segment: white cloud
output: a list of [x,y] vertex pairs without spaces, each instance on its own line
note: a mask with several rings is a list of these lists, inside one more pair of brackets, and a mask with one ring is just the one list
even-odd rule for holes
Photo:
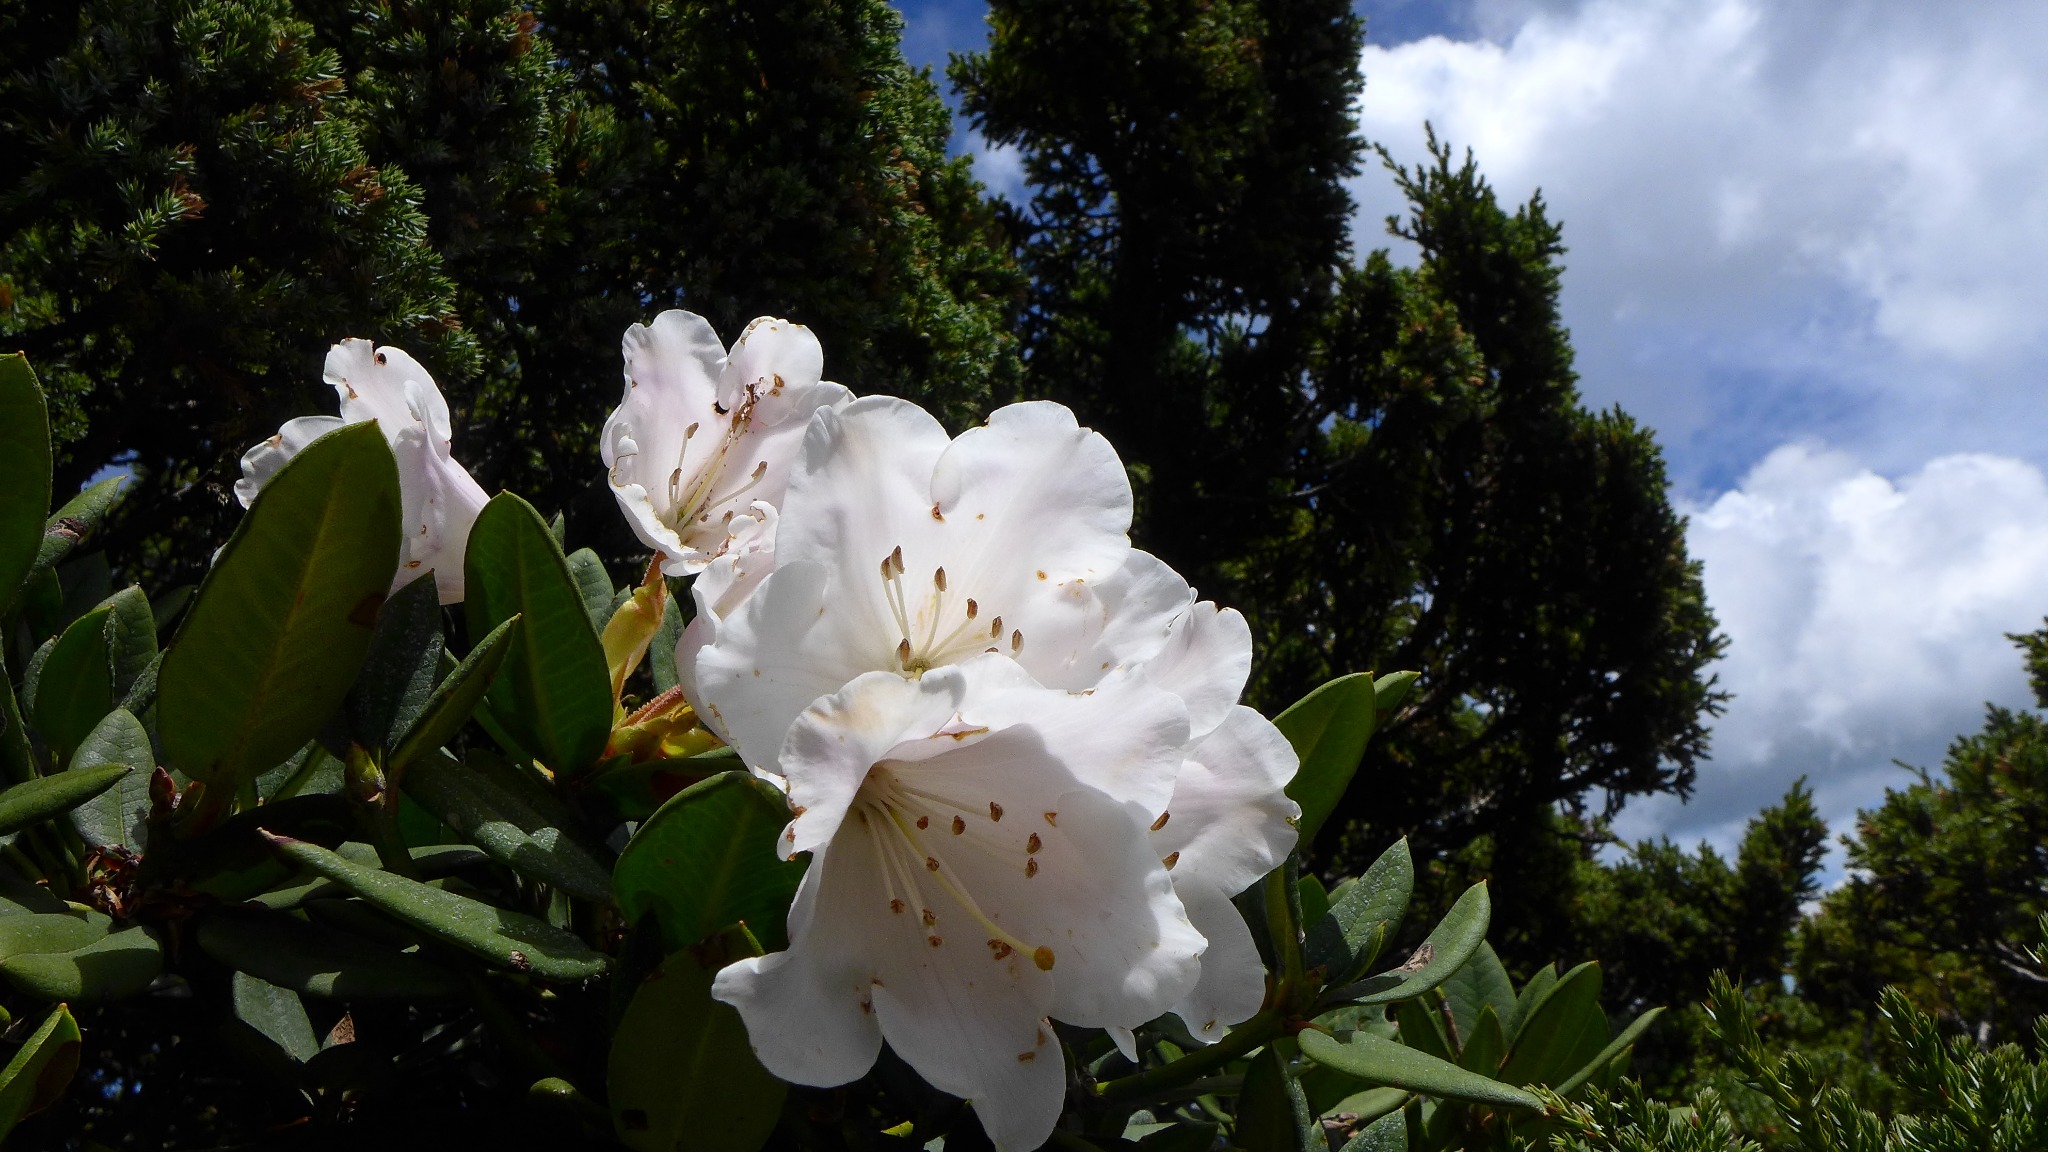
[[2033,464],[1979,453],[1944,456],[1893,482],[1862,466],[1846,453],[1796,443],[1773,451],[1726,494],[1690,512],[1689,546],[1703,564],[1707,591],[1732,646],[1716,670],[1735,700],[1714,728],[1713,762],[1702,770],[1696,800],[1683,808],[1669,801],[1636,806],[1624,814],[1621,831],[1632,837],[1660,830],[1732,844],[1747,817],[1804,773],[1812,778],[1823,814],[1837,831],[1846,831],[1852,814],[1908,780],[1892,758],[1935,769],[1949,740],[1980,725],[1985,701],[2024,707],[2032,703],[2019,656],[2003,634],[2036,628],[2048,608],[2048,482]]
[[[1517,203],[1541,186],[1571,245],[1565,302],[1590,400],[1621,403],[1661,431],[1683,488],[1713,490],[1791,434],[1821,436],[1888,470],[1905,470],[1938,453],[1987,449],[2044,460],[2048,407],[2034,402],[2048,342],[2048,174],[2048,8],[2026,0],[1937,7],[1900,0],[1851,5],[1723,0],[1605,0],[1543,5],[1478,2],[1471,23],[1495,38],[1457,41],[1436,37],[1365,51],[1361,127],[1409,164],[1419,158],[1423,120],[1461,148],[1468,145],[1505,199]],[[1356,181],[1364,243],[1377,245],[1378,219],[1401,207],[1388,179],[1375,170]]]

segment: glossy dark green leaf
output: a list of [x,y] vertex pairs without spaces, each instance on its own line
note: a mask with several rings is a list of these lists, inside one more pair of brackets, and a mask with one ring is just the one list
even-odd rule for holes
[[230,967],[299,994],[339,1000],[440,998],[458,994],[461,985],[455,976],[425,959],[287,914],[249,909],[218,912],[202,921],[197,932],[199,944],[213,958]]
[[1355,1134],[1342,1148],[1342,1152],[1407,1152],[1408,1145],[1406,1116],[1397,1111],[1379,1116]]
[[105,639],[113,701],[118,703],[128,698],[159,657],[155,623],[148,599],[140,587],[131,586],[115,593],[105,601],[108,612],[105,627]]
[[1398,1024],[1398,1038],[1401,1043],[1442,1060],[1456,1062],[1457,1050],[1452,1043],[1440,1006],[1433,1002],[1433,998],[1420,997],[1400,1002],[1393,1011]]
[[409,727],[396,740],[386,766],[399,769],[439,749],[453,739],[477,709],[514,644],[514,632],[519,620],[517,616],[504,622],[477,643],[470,653],[432,690]]
[[617,904],[631,923],[654,911],[669,951],[686,947],[734,923],[744,923],[772,952],[785,946],[787,913],[806,865],[779,859],[776,840],[790,819],[786,799],[777,789],[742,771],[708,778],[672,798],[643,823],[621,855],[613,871],[613,889]]
[[1375,694],[1379,717],[1382,723],[1398,709],[1419,677],[1419,673],[1412,671],[1400,671],[1380,676],[1375,680]]
[[34,672],[33,708],[37,731],[61,760],[65,760],[115,703],[106,639],[106,626],[111,610],[103,605],[78,618],[58,637]]
[[1294,1043],[1283,1039],[1272,1043],[1252,1057],[1239,1097],[1235,1144],[1249,1152],[1328,1152],[1327,1140],[1320,1121],[1290,1063]]
[[1414,1094],[1404,1089],[1381,1087],[1375,1087],[1356,1092],[1342,1099],[1324,1114],[1329,1115],[1346,1114],[1357,1117],[1360,1122],[1370,1124],[1385,1116],[1402,1108]]
[[1581,1088],[1611,1063],[1627,1052],[1665,1011],[1664,1007],[1656,1007],[1645,1011],[1627,1026],[1595,1056],[1578,1070],[1553,1088],[1559,1096],[1569,1096]]
[[620,1141],[637,1152],[753,1152],[765,1143],[779,1119],[786,1087],[758,1064],[737,1011],[710,998],[711,979],[732,950],[733,933],[719,939],[727,948],[708,947],[676,951],[637,989],[614,1035],[608,1062],[607,1087],[615,1131]]
[[22,911],[0,917],[0,963],[19,955],[66,952],[85,947],[104,939],[111,930],[111,919],[102,914],[60,905],[61,910],[40,912]]
[[1483,1007],[1491,1006],[1504,1037],[1512,1035],[1518,1016],[1518,1007],[1511,980],[1490,945],[1482,943],[1466,964],[1443,983],[1441,989],[1461,1034],[1469,1033]]
[[333,881],[395,919],[510,971],[526,972],[553,981],[582,981],[602,975],[609,965],[605,957],[589,949],[578,937],[525,914],[499,908],[349,860],[336,853],[307,842],[266,835],[277,852],[290,863]]
[[582,548],[566,555],[565,562],[594,632],[601,635],[611,616],[615,593],[611,580],[601,560],[592,549]]
[[712,752],[680,759],[662,759],[634,762],[623,756],[607,761],[586,780],[589,790],[605,800],[619,819],[644,821],[663,804],[686,788],[719,773],[745,769],[730,748],[721,748]]
[[134,769],[121,765],[104,765],[73,770],[12,786],[0,793],[0,835],[7,835],[73,809],[106,791]]
[[1319,878],[1312,874],[1304,874],[1297,881],[1297,900],[1302,916],[1302,922],[1306,925],[1313,925],[1329,912],[1330,898],[1327,890]]
[[373,638],[358,676],[347,697],[349,735],[357,745],[387,754],[417,719],[435,688],[444,647],[437,584],[431,572],[416,578],[385,600],[379,612]]
[[[114,475],[89,486],[68,500],[51,514],[45,523],[37,554],[28,581],[35,581],[38,572],[48,572],[64,561],[83,540],[93,534],[118,502],[128,481],[126,475]],[[105,595],[103,591],[88,602],[95,602]]]
[[671,593],[665,600],[663,619],[650,646],[648,662],[655,693],[665,692],[677,685],[679,678],[676,662],[676,649],[684,627],[682,601],[688,595],[678,596],[671,586]]
[[403,775],[404,792],[492,858],[533,879],[542,881],[574,896],[601,903],[610,899],[612,875],[591,851],[574,841],[568,830],[575,818],[562,806],[506,778],[511,767],[493,768],[487,760],[468,765],[439,750],[414,761]]
[[231,1002],[235,1017],[266,1038],[294,1060],[305,1062],[319,1051],[319,1044],[297,992],[270,983],[241,971],[235,971],[231,978]]
[[1460,1025],[1460,1053],[1458,1063],[1466,1069],[1490,1076],[1496,1075],[1506,1054],[1506,1043],[1500,1022],[1491,1003],[1482,1006],[1469,1025]]
[[1508,1031],[1508,1041],[1513,1045],[1523,1023],[1527,1020],[1537,1004],[1548,995],[1558,982],[1558,973],[1554,964],[1545,964],[1535,972],[1517,995],[1517,1003],[1513,1021],[1514,1027]]
[[149,929],[138,926],[108,934],[82,947],[62,952],[20,952],[0,961],[0,975],[18,991],[46,1000],[71,1002],[116,1000],[133,995],[147,987],[162,970],[162,947]]
[[1377,724],[1378,708],[1371,675],[1357,672],[1323,684],[1273,719],[1299,756],[1301,766],[1285,791],[1301,806],[1299,845],[1308,847],[1350,783]]
[[140,853],[145,843],[144,819],[150,807],[149,784],[154,766],[153,752],[145,729],[128,710],[118,708],[105,716],[75,751],[67,774],[120,765],[135,770],[121,776],[107,789],[70,810],[71,824],[86,844],[95,847],[119,847]]
[[311,739],[342,704],[372,641],[376,617],[397,562],[401,530],[399,481],[392,455],[375,423],[363,422],[328,433],[305,448],[270,480],[209,571],[160,669],[156,719],[166,755],[174,767],[215,787],[234,787],[289,757]]
[[55,1103],[68,1087],[80,1062],[81,1033],[67,1006],[60,1003],[53,1008],[0,1072],[0,1142],[4,1140],[21,1120]]
[[1598,1001],[1602,984],[1600,967],[1590,961],[1568,971],[1526,1019],[1502,1068],[1501,1078],[1516,1084],[1554,1085],[1565,1082],[1589,1062],[1608,1042],[1608,1023]]
[[52,456],[45,399],[25,356],[18,353],[0,356],[0,615],[6,612],[37,558],[52,497]]
[[1469,1071],[1419,1050],[1363,1032],[1355,1032],[1343,1039],[1315,1031],[1304,1031],[1297,1038],[1304,1056],[1350,1074],[1368,1083],[1399,1088],[1442,1098],[1503,1107],[1519,1107],[1540,1111],[1540,1101],[1528,1092]]
[[488,503],[473,526],[465,557],[467,629],[477,643],[516,614],[515,643],[488,694],[492,714],[518,742],[558,773],[574,774],[596,763],[609,737],[613,704],[605,655],[564,557],[535,510],[518,496],[502,492]]
[[1310,922],[1305,944],[1306,963],[1325,968],[1328,983],[1341,987],[1359,978],[1376,959],[1386,937],[1396,928],[1406,912],[1413,888],[1413,864],[1405,837],[1383,852],[1363,876],[1339,888],[1327,913]]
[[1402,978],[1399,984],[1358,997],[1358,1002],[1364,1004],[1388,1003],[1411,998],[1441,984],[1462,967],[1484,942],[1490,916],[1490,904],[1486,886],[1483,882],[1469,888],[1433,930],[1408,963],[1388,974]]

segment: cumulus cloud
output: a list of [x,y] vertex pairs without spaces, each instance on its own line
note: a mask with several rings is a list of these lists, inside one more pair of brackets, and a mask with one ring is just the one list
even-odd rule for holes
[[1804,442],[1780,447],[1752,469],[1736,488],[1690,511],[1689,545],[1704,566],[1707,591],[1732,646],[1716,672],[1736,698],[1714,729],[1713,758],[1690,805],[1656,801],[1625,812],[1620,830],[1631,838],[1659,830],[1731,844],[1747,818],[1803,774],[1811,777],[1823,813],[1839,832],[1855,813],[1910,779],[1892,759],[1935,769],[1949,740],[1980,725],[1984,702],[2023,707],[2032,703],[2018,653],[2003,635],[2035,628],[2048,610],[2048,481],[2032,463],[1989,454],[1947,454],[1893,481],[1840,452]]
[[[1622,403],[1662,432],[1680,484],[1694,493],[1720,489],[1792,431],[1844,446],[1883,470],[1902,471],[1942,452],[1989,449],[2040,460],[2048,408],[2034,402],[2048,338],[2048,140],[2047,14],[2025,0],[1944,7],[1889,0],[1857,5],[1720,0],[1602,0],[1537,5],[1478,0],[1461,21],[1479,31],[1469,40],[1435,36],[1365,51],[1361,127],[1409,164],[1420,158],[1424,120],[1460,147],[1469,145],[1503,196],[1518,202],[1540,187],[1567,228],[1566,305],[1591,400]],[[1378,245],[1378,220],[1400,206],[1388,178],[1375,170],[1357,180],[1362,244]]]

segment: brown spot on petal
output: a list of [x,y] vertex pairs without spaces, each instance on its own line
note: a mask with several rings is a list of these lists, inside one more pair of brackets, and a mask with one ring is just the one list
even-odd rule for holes
[[928,870],[934,872],[938,872],[940,865],[935,857],[927,857],[925,862]]
[[928,816],[919,816],[915,822],[917,827],[921,830],[928,829],[930,821]]
[[940,505],[936,503],[931,508],[932,518],[937,521],[943,522],[944,518],[942,514]]
[[[807,806],[795,805],[791,807],[792,816],[798,818],[802,817],[807,811]],[[1159,825],[1154,825],[1155,829]]]
[[1043,570],[1036,570],[1036,578],[1041,581],[1047,580],[1048,578],[1047,573]]
[[932,910],[927,908],[921,910],[921,919],[923,924],[927,927],[935,926],[936,917]]
[[1027,1051],[1017,1055],[1016,1060],[1021,1063],[1029,1063],[1035,1060],[1037,1055],[1035,1051]]
[[931,947],[936,948],[941,946],[943,942],[942,937],[935,935],[928,936],[928,943]]
[[1026,845],[1027,853],[1036,853],[1041,850],[1042,845],[1042,841],[1040,837],[1037,833],[1033,832],[1029,837]]
[[991,820],[999,822],[1002,818],[1004,811],[1001,805],[997,802],[991,801],[989,805],[990,815]]
[[891,899],[889,903],[890,908],[893,913],[901,914],[906,908],[906,903],[901,898]]
[[965,829],[965,820],[961,817],[957,815],[952,819],[951,829],[954,835],[960,835],[964,833]]
[[1035,877],[1039,870],[1038,862],[1033,858],[1028,858],[1025,873],[1028,878]]
[[1049,825],[1056,827],[1056,822],[1058,813],[1055,811],[1047,811],[1043,813],[1043,817]]

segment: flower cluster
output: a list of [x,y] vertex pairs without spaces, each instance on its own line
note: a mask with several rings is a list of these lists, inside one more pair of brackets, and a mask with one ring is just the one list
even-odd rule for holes
[[[788,950],[731,964],[718,974],[712,994],[739,1009],[762,1065],[789,1082],[834,1086],[865,1074],[885,1041],[932,1085],[968,1099],[999,1149],[1037,1148],[1061,1115],[1068,1074],[1052,1021],[1107,1030],[1128,1048],[1132,1030],[1171,1011],[1198,1040],[1212,1041],[1262,1007],[1266,976],[1251,935],[1231,901],[1294,848],[1297,807],[1283,794],[1297,757],[1273,724],[1237,702],[1250,671],[1251,633],[1239,613],[1201,600],[1171,567],[1131,545],[1132,489],[1112,446],[1056,403],[1016,403],[956,438],[917,405],[823,382],[820,343],[803,326],[764,317],[726,350],[703,318],[673,310],[625,334],[625,395],[601,437],[608,482],[630,523],[670,575],[692,575],[696,613],[678,645],[676,666],[695,712],[758,774],[786,791],[791,813],[779,850],[811,859],[788,919]],[[434,570],[444,601],[460,598],[462,544],[484,496],[449,452],[448,410],[427,374],[405,354],[352,339],[329,355],[327,378],[342,395],[342,416],[298,419],[244,457],[243,501],[299,446],[339,422],[377,419],[399,458],[411,538],[399,580]]]

